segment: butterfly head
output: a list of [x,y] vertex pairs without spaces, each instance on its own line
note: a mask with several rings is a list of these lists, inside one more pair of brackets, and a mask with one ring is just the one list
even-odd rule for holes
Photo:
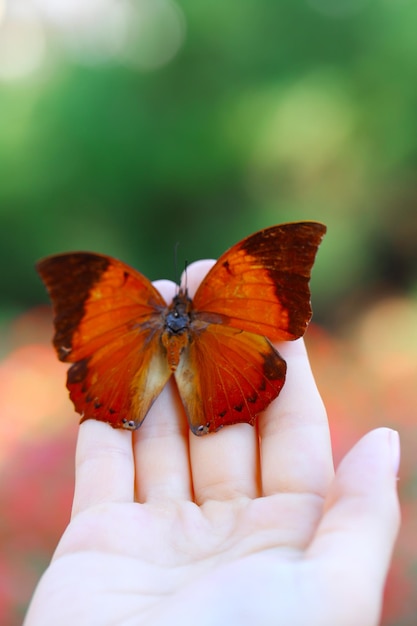
[[191,321],[191,308],[192,302],[190,298],[188,297],[186,289],[180,288],[178,294],[173,299],[172,303],[169,308],[165,320],[165,327],[169,334],[181,334],[189,329]]

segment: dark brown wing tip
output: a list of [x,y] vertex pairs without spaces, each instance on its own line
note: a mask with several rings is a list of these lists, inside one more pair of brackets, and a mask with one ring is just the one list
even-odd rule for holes
[[76,271],[77,273],[89,271],[90,275],[92,270],[103,272],[108,266],[110,261],[109,257],[95,253],[89,252],[69,252],[44,257],[37,261],[35,265],[36,270],[45,282],[50,279],[58,275],[61,280],[62,274],[67,275],[71,272]]
[[60,254],[46,257],[36,263],[36,268],[48,292],[53,305],[55,333],[53,343],[60,360],[65,361],[70,360],[72,337],[85,313],[85,303],[93,285],[97,283],[110,264],[110,259],[104,256],[86,252]]
[[296,237],[300,242],[304,240],[308,241],[318,247],[327,231],[327,226],[321,222],[311,221],[298,221],[296,222],[289,222],[268,227],[258,231],[248,237],[241,242],[241,246],[250,253],[259,250],[261,242],[266,242],[279,239],[282,240],[292,234],[293,238],[291,241]]

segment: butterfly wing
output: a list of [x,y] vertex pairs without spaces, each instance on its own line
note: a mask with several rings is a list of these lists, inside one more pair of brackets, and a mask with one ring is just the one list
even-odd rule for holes
[[220,323],[268,337],[271,341],[291,340],[302,336],[311,318],[309,279],[318,247],[326,230],[325,225],[315,222],[299,222],[280,225],[259,231],[231,248],[219,258],[198,289],[194,299],[194,308],[200,312],[207,312],[217,314]]
[[263,410],[279,393],[285,381],[286,364],[268,340],[264,337],[219,324],[206,324],[195,319],[192,338],[182,354],[180,362],[175,372],[175,378],[191,429],[197,436],[215,431],[224,426],[241,422],[253,423],[257,414]]
[[125,264],[109,257],[88,253],[69,253],[46,258],[38,263],[37,269],[47,288],[53,302],[55,333],[53,341],[60,361],[74,363],[68,371],[67,386],[76,409],[82,416],[83,420],[93,418],[110,423],[114,427],[136,428],[140,426],[149,408],[171,375],[166,359],[160,344],[160,336],[167,306],[162,297],[147,278]]

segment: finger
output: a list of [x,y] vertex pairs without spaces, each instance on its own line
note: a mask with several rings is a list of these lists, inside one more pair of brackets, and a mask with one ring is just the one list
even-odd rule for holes
[[[143,502],[158,499],[168,499],[182,500],[191,498],[191,482],[188,449],[188,427],[184,413],[173,378],[169,382],[155,401],[140,429],[135,432],[133,438],[135,464],[136,472],[135,477],[136,497],[139,502]],[[155,285],[167,302],[171,302],[176,292],[177,286],[172,281],[157,281]]]
[[303,339],[279,344],[278,349],[287,363],[287,375],[285,384],[279,396],[259,418],[259,430],[261,442],[261,475],[263,494],[270,495],[281,492],[300,493],[314,493],[324,498],[333,475],[333,467],[331,446],[327,416],[313,377]]
[[75,487],[72,516],[91,507],[104,502],[132,502],[134,493],[134,471],[131,432],[115,429],[105,423],[90,419],[80,425],[76,453],[76,464]]
[[[256,429],[247,424],[237,424],[223,429],[219,432],[201,437],[197,437],[190,432],[189,439],[190,455],[194,492],[194,497],[197,503],[201,504],[208,500],[225,500],[241,497],[255,497],[258,492],[258,446]],[[201,281],[215,262],[206,260],[194,263],[187,268],[186,277],[189,294],[192,297]]]
[[227,427],[215,433],[201,437],[197,437],[190,432],[190,454],[195,500],[199,505],[210,500],[222,501],[240,498],[255,498],[258,494],[258,453],[256,429],[247,424],[237,424]]
[[[357,443],[340,464],[326,502],[326,512],[306,556],[316,561],[321,559],[334,583],[335,590],[329,588],[329,594],[339,594],[342,607],[346,589],[358,589],[361,598],[349,598],[349,612],[356,604],[362,611],[365,605],[375,613],[375,620],[368,623],[377,623],[383,588],[399,526],[400,517],[396,477],[399,461],[399,444],[398,433],[387,428],[380,428],[369,433]],[[360,618],[356,621],[352,617],[352,623],[362,623]]]

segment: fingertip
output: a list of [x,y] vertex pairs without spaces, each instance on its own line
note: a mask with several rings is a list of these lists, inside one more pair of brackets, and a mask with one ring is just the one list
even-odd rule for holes
[[154,287],[156,288],[165,300],[166,303],[169,304],[175,296],[177,289],[177,285],[172,281],[165,279],[160,279],[153,282]]
[[[396,484],[396,473],[399,457],[398,435],[389,428],[378,428],[368,433],[353,447],[339,465],[325,505],[324,513],[314,538],[307,552],[307,557],[322,563],[327,574],[326,580],[333,598],[337,598],[339,593],[338,603],[343,613],[348,610],[354,624],[366,614],[372,617],[366,623],[377,623],[380,613],[384,586],[400,522],[400,512]],[[347,606],[346,595],[340,587],[341,575],[346,587],[352,589]]]
[[[370,431],[360,439],[352,449],[347,454],[340,464],[338,471],[340,478],[346,477],[352,484],[357,480],[356,484],[358,488],[368,488],[368,482],[379,482],[385,478],[389,479],[396,478],[399,470],[400,462],[400,441],[398,432],[388,427],[380,427]],[[361,476],[363,480],[358,480]]]
[[400,509],[397,488],[397,471],[399,460],[399,436],[391,428],[379,428],[369,432],[359,440],[340,463],[325,503],[325,512],[312,547],[313,551],[326,549],[334,552],[339,545],[338,551],[350,554],[375,572],[386,572],[400,524]]
[[353,518],[356,513],[362,515],[363,520],[367,520],[376,526],[380,523],[386,533],[386,537],[391,536],[393,542],[398,530],[400,519],[400,510],[397,489],[397,476],[400,460],[400,445],[398,433],[390,428],[380,427],[369,432],[357,442],[341,462],[337,469],[335,479],[326,504],[327,509],[335,507],[340,510],[346,509],[346,521]]
[[391,458],[392,468],[395,476],[397,477],[399,472],[400,467],[401,455],[401,450],[400,439],[398,431],[393,429],[387,428],[388,433],[387,434],[389,441],[391,453]]
[[187,288],[190,297],[194,297],[196,291],[203,280],[215,263],[215,260],[203,259],[194,262],[187,266],[186,270],[183,273],[181,279],[181,285]]

